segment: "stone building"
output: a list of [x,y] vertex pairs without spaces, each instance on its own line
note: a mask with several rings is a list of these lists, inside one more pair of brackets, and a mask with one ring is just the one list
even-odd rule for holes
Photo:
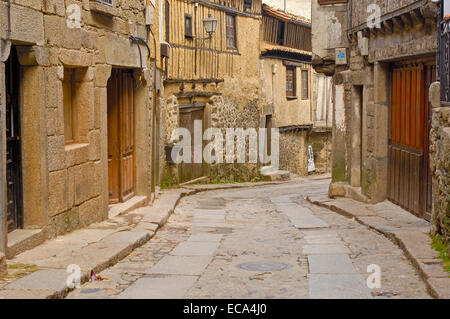
[[[430,163],[432,174],[432,196],[433,202],[432,225],[431,234],[440,234],[450,244],[450,192],[449,188],[450,182],[449,174],[450,164],[450,70],[450,21],[448,17],[450,13],[450,1],[446,0],[441,6],[441,12],[439,24],[439,32],[438,37],[439,41],[438,76],[438,82],[433,83],[430,89],[430,101],[432,105],[432,117],[430,137]],[[450,245],[447,246],[448,253],[450,254]]]
[[0,91],[2,148],[0,191],[3,195],[1,211],[0,251],[10,257],[47,239],[107,218],[109,210],[117,204],[128,206],[144,205],[150,201],[155,187],[152,155],[154,121],[153,110],[157,107],[159,90],[157,85],[161,67],[158,28],[158,10],[153,10],[153,5],[158,6],[158,1],[116,0],[81,1],[75,0],[0,0],[1,73]]
[[[164,4],[164,24],[159,28],[163,38],[168,45],[168,52],[165,65],[164,92],[165,105],[161,117],[165,124],[160,133],[165,142],[165,149],[161,151],[161,162],[163,166],[162,186],[190,181],[206,176],[212,180],[221,181],[255,180],[259,179],[258,163],[249,163],[248,158],[245,164],[231,163],[214,163],[206,166],[204,162],[173,164],[171,156],[171,148],[178,138],[172,139],[173,129],[180,127],[188,129],[191,134],[192,144],[200,147],[206,143],[199,137],[194,137],[195,121],[202,121],[199,130],[201,135],[208,128],[224,129],[228,128],[259,129],[261,121],[262,100],[258,69],[259,49],[259,32],[261,20],[261,0],[218,1],[220,0],[198,1],[167,0]],[[214,19],[216,25],[215,32],[207,33],[205,27],[205,19]]]
[[[325,171],[327,158],[326,143],[327,133],[326,112],[328,99],[323,97],[326,87],[327,79],[321,75],[316,76],[311,66],[311,20],[278,10],[263,3],[262,18],[261,39],[260,75],[263,96],[265,103],[264,113],[265,121],[265,127],[278,128],[280,133],[279,149],[280,159],[280,169],[300,175],[308,175],[308,148],[310,141],[314,141],[313,151],[318,164],[317,171]],[[328,126],[331,127],[331,119]]]
[[[437,150],[436,139],[445,139],[442,129],[436,130],[430,141],[431,105],[428,98],[430,86],[436,79],[437,23],[439,2],[426,0],[390,1],[384,0],[370,1],[312,0],[313,65],[316,71],[333,77],[333,148],[332,181],[330,188],[330,196],[347,196],[370,203],[376,203],[387,199],[420,217],[430,220],[437,211],[437,199],[432,200],[432,176],[436,174],[436,164],[430,164],[430,151]],[[434,123],[440,122],[436,114]],[[438,156],[443,156],[442,150]]]

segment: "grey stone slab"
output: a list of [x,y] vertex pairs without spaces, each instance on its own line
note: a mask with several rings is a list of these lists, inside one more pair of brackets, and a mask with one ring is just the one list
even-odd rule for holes
[[286,205],[278,205],[277,209],[288,216],[291,222],[296,228],[303,229],[326,228],[330,226],[325,222],[313,215],[313,213],[307,208],[301,206],[297,204],[288,204]]
[[308,244],[303,247],[303,254],[309,255],[314,254],[348,254],[350,253],[349,249],[345,246],[341,244]]
[[223,235],[221,234],[212,234],[204,233],[201,233],[197,234],[193,234],[189,237],[188,242],[220,242],[223,237]]
[[226,214],[226,210],[222,209],[212,210],[214,209],[200,209],[198,208],[193,211],[194,216],[195,215],[224,215]]
[[219,246],[219,242],[191,242],[187,241],[181,243],[172,250],[170,254],[176,256],[208,256],[213,255],[215,251]]
[[371,299],[372,297],[362,276],[358,274],[309,274],[308,277],[309,293],[309,297],[313,299]]
[[331,237],[317,238],[305,238],[308,244],[337,244],[341,243],[341,239],[337,237],[333,237],[329,236]]
[[308,239],[315,239],[331,237],[338,237],[338,233],[336,231],[323,229],[310,229],[312,230],[304,229],[306,230],[302,230],[302,233],[306,236],[303,238]]
[[296,228],[301,229],[311,229],[324,228],[328,228],[329,226],[327,223],[318,218],[314,216],[303,216],[299,217],[290,217],[291,222]]
[[311,274],[356,274],[357,272],[353,266],[351,261],[348,255],[340,254],[336,255],[309,255],[308,257],[309,269]]
[[211,261],[213,257],[211,256],[174,256],[168,255],[163,257],[159,262],[149,269],[146,273],[153,274],[163,274],[182,275],[186,275],[197,276],[202,274],[205,269]]
[[192,227],[202,227],[217,228],[226,227],[230,227],[230,225],[226,223],[222,222],[206,221],[195,221],[192,223]]
[[195,284],[197,277],[195,276],[166,276],[168,277],[156,278],[143,278],[139,279],[118,296],[121,299],[174,299],[183,298],[189,289]]
[[66,289],[66,280],[70,274],[66,272],[66,269],[46,269],[42,270],[39,270],[22,278],[17,280],[10,284],[5,287],[7,289],[27,289],[46,290],[50,290],[54,292]]

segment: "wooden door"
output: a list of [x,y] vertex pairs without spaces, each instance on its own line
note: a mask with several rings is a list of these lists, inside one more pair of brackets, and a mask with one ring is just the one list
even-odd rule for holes
[[[203,121],[203,108],[200,107],[186,108],[180,109],[180,127],[188,129],[191,135],[190,151],[191,153],[192,163],[181,163],[179,166],[179,170],[180,182],[186,182],[203,176],[203,163],[194,163],[194,149],[195,145],[194,132],[194,121],[199,120]],[[202,126],[202,135],[204,129]]]
[[108,82],[108,166],[109,188],[109,195],[110,203],[124,202],[135,195],[135,138],[134,115],[134,81],[130,70],[114,69]]
[[5,62],[6,94],[6,117],[5,121],[6,127],[6,181],[7,185],[6,190],[7,202],[6,206],[7,210],[7,223],[8,233],[23,226],[22,191],[22,176],[21,153],[20,123],[19,104],[19,78],[20,70],[15,47],[12,46],[10,58]]
[[393,65],[391,77],[391,90],[389,145],[388,198],[393,202],[416,215],[429,220],[431,215],[431,174],[429,164],[429,134],[431,119],[431,107],[428,101],[428,90],[430,85],[436,78],[435,58],[397,63]]

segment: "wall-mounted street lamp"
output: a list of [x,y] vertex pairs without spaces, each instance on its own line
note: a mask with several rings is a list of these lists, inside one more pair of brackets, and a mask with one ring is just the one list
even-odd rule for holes
[[208,37],[204,39],[212,39],[212,36],[215,32],[217,24],[217,19],[212,17],[210,13],[209,12],[208,16],[209,17],[202,20],[205,30],[208,35]]

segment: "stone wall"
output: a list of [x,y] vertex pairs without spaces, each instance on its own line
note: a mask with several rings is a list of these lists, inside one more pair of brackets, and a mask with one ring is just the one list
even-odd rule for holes
[[331,170],[332,148],[332,136],[331,131],[314,131],[314,130],[308,134],[308,144],[312,146],[313,150],[316,172],[320,174],[325,173],[329,173]]
[[[222,129],[222,133],[225,138],[225,128],[242,128],[244,129],[253,128],[258,132],[260,124],[260,113],[259,100],[248,101],[245,105],[239,105],[226,97],[217,95],[212,97],[208,103],[208,108],[210,113],[211,123],[211,127]],[[258,181],[260,177],[257,163],[248,163],[248,153],[249,145],[247,142],[246,149],[247,159],[245,164],[240,164],[236,162],[232,164],[211,164],[209,170],[209,174],[211,181],[223,182],[230,181]],[[226,156],[226,150],[223,155]]]
[[[130,34],[147,39],[144,15],[145,0],[115,0],[113,8],[95,1],[57,0],[34,1],[30,0],[12,1],[11,12],[11,36],[1,52],[4,61],[8,56],[11,43],[22,43],[17,48],[21,69],[20,89],[21,93],[20,109],[21,113],[24,228],[44,228],[50,238],[107,218],[109,198],[108,190],[107,83],[113,67],[132,69],[136,83],[140,77],[142,81],[140,88],[134,91],[135,102],[136,194],[150,196],[151,174],[152,110],[154,62],[150,60],[146,49],[142,45],[142,75],[139,71],[141,63],[137,45],[128,38]],[[72,144],[65,141],[64,118],[64,90],[65,70],[74,70],[75,82],[76,127],[77,135]],[[0,37],[6,38],[7,20],[6,1],[0,0]],[[77,5],[80,10],[79,26],[73,28],[68,21],[73,12],[68,9],[69,5]],[[152,51],[152,57],[158,56]]]
[[280,133],[280,170],[286,170],[294,174],[300,175],[304,176],[308,174],[307,141],[307,137],[308,133],[305,129],[300,131],[289,131]]
[[430,162],[432,174],[433,203],[433,207],[431,223],[431,231],[433,235],[439,234],[450,244],[450,178],[449,174],[450,168],[450,106],[445,106],[440,104],[440,87],[439,82],[435,82],[430,89],[430,100],[433,107],[432,126],[430,134]]

